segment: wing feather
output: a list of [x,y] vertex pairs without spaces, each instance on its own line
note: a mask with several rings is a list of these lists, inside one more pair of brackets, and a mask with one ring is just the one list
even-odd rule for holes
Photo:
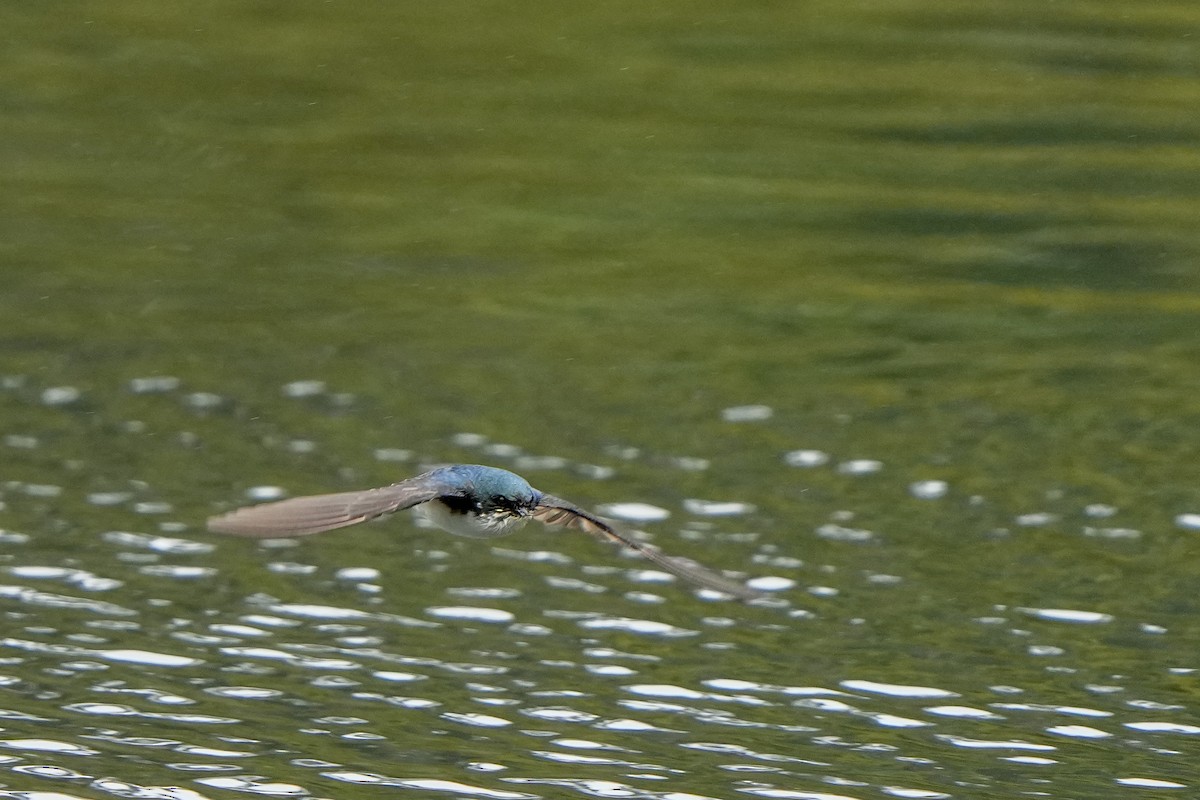
[[426,502],[453,490],[447,485],[418,476],[389,486],[359,491],[300,497],[238,509],[209,519],[206,526],[212,531],[249,537],[272,538],[309,535],[353,525]]
[[690,560],[668,556],[657,549],[641,543],[619,532],[606,522],[562,499],[549,495],[542,495],[541,500],[530,516],[546,525],[583,531],[603,540],[611,542],[631,550],[667,571],[696,585],[746,600],[758,599],[767,596],[742,584],[726,578]]

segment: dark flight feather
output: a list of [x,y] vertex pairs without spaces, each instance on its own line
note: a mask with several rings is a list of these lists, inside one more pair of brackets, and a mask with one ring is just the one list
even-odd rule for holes
[[543,494],[531,516],[546,525],[583,531],[599,539],[611,542],[631,550],[667,571],[699,586],[746,600],[761,599],[766,595],[722,576],[689,560],[669,556],[654,548],[634,540],[619,532],[600,518],[587,512],[560,498]]

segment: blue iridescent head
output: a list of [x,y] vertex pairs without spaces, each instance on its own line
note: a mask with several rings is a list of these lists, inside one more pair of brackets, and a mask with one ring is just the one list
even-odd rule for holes
[[516,513],[528,511],[536,506],[541,496],[525,479],[507,470],[481,465],[455,465],[436,470],[435,474],[439,477],[462,487],[466,496],[473,501],[477,510],[484,512],[499,510]]

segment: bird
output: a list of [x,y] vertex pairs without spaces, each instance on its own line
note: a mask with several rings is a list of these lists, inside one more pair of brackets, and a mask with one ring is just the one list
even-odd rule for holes
[[514,532],[533,519],[551,527],[581,531],[630,550],[667,571],[695,585],[747,601],[765,597],[762,593],[688,560],[671,557],[618,531],[605,520],[567,501],[533,488],[524,478],[507,470],[483,465],[458,464],[439,467],[387,486],[363,490],[298,497],[240,508],[206,520],[209,531],[262,539],[310,535],[344,528],[412,507],[433,525],[454,535],[485,540]]

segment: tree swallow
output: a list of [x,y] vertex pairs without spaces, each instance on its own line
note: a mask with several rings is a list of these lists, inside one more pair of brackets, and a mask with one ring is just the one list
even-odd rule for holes
[[523,527],[530,517],[548,526],[579,530],[632,550],[659,567],[701,587],[747,600],[763,597],[762,593],[723,577],[691,561],[670,557],[621,533],[600,518],[557,497],[537,491],[524,479],[508,470],[478,465],[454,465],[439,468],[385,487],[358,491],[300,497],[239,509],[207,520],[209,530],[248,537],[271,538],[309,535],[353,525],[412,507],[436,527],[460,536],[483,539],[506,535]]

